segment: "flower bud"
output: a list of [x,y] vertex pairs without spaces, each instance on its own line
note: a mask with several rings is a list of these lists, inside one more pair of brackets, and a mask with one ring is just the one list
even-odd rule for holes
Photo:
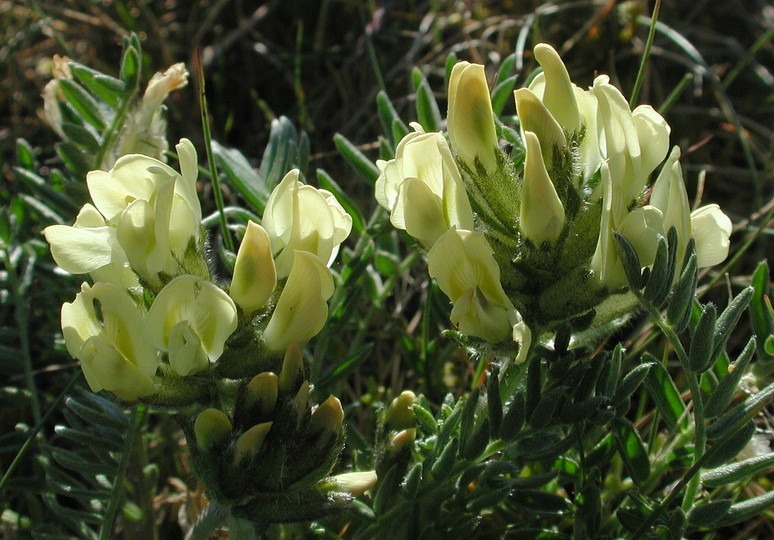
[[394,457],[410,446],[414,441],[416,437],[416,428],[409,428],[411,429],[406,429],[399,432],[394,436],[388,445],[389,456]]
[[552,169],[554,152],[556,147],[567,149],[567,141],[560,125],[545,106],[532,91],[526,88],[521,88],[514,92],[518,116],[521,124],[522,133],[533,132],[539,140],[543,158],[547,169]]
[[278,378],[276,374],[269,372],[265,372],[257,375],[251,379],[246,388],[245,399],[246,407],[255,408],[258,416],[263,417],[270,415],[275,408],[278,396]]
[[261,449],[265,439],[274,422],[265,422],[252,427],[240,435],[236,442],[234,449],[234,464],[239,465],[241,461],[248,457],[249,455],[258,453]]
[[388,409],[386,417],[386,422],[391,429],[400,430],[414,427],[415,423],[415,415],[413,410],[413,406],[417,396],[412,392],[407,390],[402,392],[400,395],[393,399]]
[[344,413],[339,399],[331,395],[312,412],[309,422],[309,431],[313,433],[320,432],[338,433],[341,428],[344,417]]
[[284,288],[278,300],[271,318],[263,334],[267,348],[276,351],[284,350],[292,343],[304,343],[320,332],[324,325],[328,314],[327,300],[331,297],[334,291],[334,283],[329,269],[312,253],[296,250],[293,265]]
[[304,380],[301,384],[296,394],[293,398],[293,402],[297,411],[300,413],[304,413],[307,407],[310,390],[310,385],[308,380]]
[[495,129],[494,116],[484,66],[465,62],[458,62],[452,69],[449,84],[447,127],[452,146],[461,159],[472,171],[476,172],[476,160],[480,163],[489,174],[497,168],[498,142]]
[[672,227],[676,228],[678,243],[676,254],[676,260],[680,265],[683,260],[685,251],[691,234],[690,208],[679,159],[681,154],[679,147],[675,146],[670,154],[654,184],[650,199],[650,205],[659,209],[663,215],[663,227],[666,232]]
[[249,314],[264,306],[271,296],[276,286],[277,276],[271,249],[271,243],[268,235],[264,229],[253,221],[249,221],[237,254],[232,282],[229,291],[231,297],[244,313]]
[[370,489],[374,487],[378,479],[375,471],[366,471],[364,472],[354,472],[341,474],[337,475],[332,478],[333,482],[337,485],[337,491],[348,493],[354,496],[360,496]]
[[539,43],[534,48],[534,56],[543,69],[545,80],[545,87],[542,99],[543,103],[560,125],[569,132],[577,131],[580,127],[580,116],[574,88],[565,65],[554,48],[546,43]]
[[299,384],[299,379],[304,379],[304,367],[301,347],[297,343],[289,345],[283,358],[283,365],[278,378],[278,388],[279,392],[286,394],[295,390]]
[[545,242],[551,243],[556,241],[563,230],[565,219],[564,209],[546,169],[541,152],[541,145],[536,135],[530,131],[525,131],[524,136],[526,155],[524,167],[524,180],[521,197],[519,229],[535,246],[540,247]]
[[194,423],[194,432],[198,447],[205,450],[214,444],[222,442],[229,436],[232,430],[232,425],[227,415],[223,412],[214,408],[208,408],[201,412],[197,417]]

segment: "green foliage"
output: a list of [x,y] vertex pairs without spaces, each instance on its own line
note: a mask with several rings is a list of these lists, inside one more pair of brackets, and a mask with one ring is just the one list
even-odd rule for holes
[[[769,528],[774,495],[766,475],[774,461],[773,453],[754,454],[756,436],[771,432],[766,417],[774,392],[774,319],[766,245],[771,221],[764,169],[771,157],[763,121],[744,116],[769,114],[762,100],[746,96],[773,91],[765,67],[772,35],[760,33],[755,45],[733,43],[743,56],[707,60],[715,47],[681,24],[681,7],[665,7],[655,37],[644,91],[666,97],[659,110],[672,109],[673,140],[706,141],[687,156],[690,181],[697,169],[713,163],[704,198],[728,199],[735,216],[751,218],[732,239],[736,256],[721,272],[701,273],[693,246],[677,261],[675,231],[660,239],[654,265],[644,271],[623,235],[616,238],[642,316],[604,328],[605,342],[581,334],[582,321],[569,322],[548,339],[537,339],[526,364],[485,354],[472,355],[450,337],[449,305],[427,277],[419,247],[389,226],[388,216],[371,201],[378,170],[375,159],[390,159],[412,120],[429,130],[443,130],[443,88],[456,59],[502,58],[490,77],[498,134],[512,145],[512,161],[523,159],[520,136],[511,119],[513,88],[531,78],[527,44],[544,39],[567,46],[570,70],[584,71],[615,62],[624,89],[634,82],[643,18],[620,7],[616,15],[588,20],[601,41],[580,34],[567,6],[535,10],[516,31],[488,6],[466,16],[482,18],[472,27],[440,2],[423,24],[412,13],[374,12],[363,4],[356,8],[369,44],[381,51],[368,58],[383,84],[361,88],[358,53],[340,63],[340,45],[326,44],[325,19],[305,26],[299,14],[297,43],[263,40],[269,29],[239,10],[181,11],[241,33],[209,36],[217,62],[209,64],[208,98],[215,113],[214,161],[230,202],[223,211],[233,231],[262,213],[271,190],[293,166],[334,195],[353,218],[353,235],[341,249],[327,327],[306,350],[315,399],[334,392],[345,397],[345,448],[338,471],[377,469],[379,483],[364,496],[289,498],[281,508],[244,509],[244,518],[303,522],[243,529],[245,521],[231,520],[231,533],[271,537],[379,538],[494,537],[531,538],[631,538],[732,537],[747,527],[751,536]],[[173,38],[157,47],[155,31],[127,35],[109,74],[88,65],[95,56],[83,55],[68,64],[73,78],[60,80],[61,138],[55,149],[19,138],[3,161],[10,182],[0,187],[0,309],[0,370],[5,386],[0,389],[3,533],[37,538],[182,537],[178,515],[185,515],[201,538],[224,522],[222,510],[213,505],[196,520],[206,500],[181,454],[181,436],[163,420],[163,411],[125,410],[105,396],[76,390],[60,405],[57,400],[77,369],[63,348],[58,316],[61,303],[72,299],[80,281],[56,268],[39,233],[47,224],[70,224],[86,198],[85,173],[114,163],[114,152],[150,73],[164,55],[177,55]],[[270,104],[269,84],[256,87],[244,81],[261,72],[252,65],[224,74],[230,56],[248,63],[266,57],[273,66],[295,63],[293,103]],[[407,387],[415,391],[413,435],[390,428],[385,418],[391,400]],[[248,87],[271,121],[257,128],[227,96]],[[143,6],[140,18],[126,2],[113,2],[117,24],[137,31],[155,7]],[[219,241],[212,246],[217,269],[232,256]],[[293,505],[331,510],[324,515],[294,515]],[[56,34],[62,26],[43,21],[28,32]],[[248,54],[222,53],[242,35]],[[728,299],[713,280],[728,271]],[[351,103],[329,106],[335,91]],[[693,85],[682,84],[685,69],[692,71]],[[11,39],[0,51],[3,60],[14,45]],[[714,129],[716,112],[720,111],[724,129]],[[282,11],[275,2],[266,9],[273,17]],[[756,14],[744,13],[746,26],[759,19]],[[687,21],[711,17],[694,11]],[[211,227],[218,217],[210,214],[203,225]],[[188,109],[174,118],[199,116]],[[398,19],[414,26],[399,29]]]

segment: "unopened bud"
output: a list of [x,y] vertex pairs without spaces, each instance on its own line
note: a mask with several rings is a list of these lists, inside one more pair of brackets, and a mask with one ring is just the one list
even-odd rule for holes
[[415,416],[412,408],[416,399],[416,395],[410,391],[404,391],[392,401],[387,412],[386,419],[387,424],[393,429],[398,430],[414,427],[415,421]]
[[295,343],[288,346],[284,356],[283,365],[278,378],[278,388],[281,393],[288,393],[294,391],[298,384],[299,377],[303,377],[303,358],[301,348],[299,344]]
[[389,453],[390,457],[394,457],[414,442],[416,435],[416,428],[411,428],[400,431],[393,437],[389,444]]
[[258,415],[262,417],[271,414],[276,404],[278,395],[278,379],[277,375],[271,372],[265,372],[257,375],[248,383],[246,393],[246,405],[251,408],[256,407]]
[[565,219],[564,209],[546,169],[541,150],[541,144],[536,134],[530,131],[525,131],[524,138],[526,149],[526,155],[524,169],[524,180],[521,197],[520,216],[519,226],[523,234],[534,244],[539,247],[544,243],[556,241],[563,230]]
[[239,436],[236,442],[234,450],[234,463],[238,465],[244,458],[251,454],[255,454],[261,450],[265,439],[274,422],[265,422],[252,427]]
[[338,487],[338,490],[358,496],[363,494],[374,486],[378,479],[375,471],[367,471],[363,472],[358,472],[346,473],[335,476],[333,480]]
[[227,415],[223,412],[214,408],[208,408],[200,413],[197,417],[194,424],[194,431],[197,445],[202,449],[206,449],[212,445],[223,441],[229,436],[232,430],[232,425]]
[[294,397],[293,400],[297,411],[301,412],[305,411],[308,404],[308,399],[310,391],[310,385],[308,381],[303,381],[298,391]]
[[339,399],[331,394],[326,401],[321,404],[315,409],[310,418],[309,427],[309,432],[326,432],[337,433],[340,429],[342,425],[344,417],[344,413]]

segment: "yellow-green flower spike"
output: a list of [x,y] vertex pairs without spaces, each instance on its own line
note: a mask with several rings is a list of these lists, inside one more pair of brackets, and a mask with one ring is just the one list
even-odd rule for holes
[[214,408],[208,408],[201,412],[197,417],[194,423],[194,433],[196,438],[196,442],[199,448],[206,449],[214,444],[222,442],[231,434],[233,428],[228,416],[223,412]]

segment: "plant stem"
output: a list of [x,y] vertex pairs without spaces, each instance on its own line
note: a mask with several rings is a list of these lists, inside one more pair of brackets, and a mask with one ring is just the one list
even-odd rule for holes
[[[698,375],[686,370],[685,374],[691,391],[691,396],[693,404],[694,424],[694,441],[693,464],[695,465],[704,454],[706,450],[706,432],[705,428],[703,399],[702,399]],[[683,498],[682,509],[687,513],[691,508],[698,492],[700,477],[699,475],[695,475],[688,484]]]
[[209,122],[209,116],[205,90],[205,82],[201,60],[197,51],[197,66],[199,86],[199,98],[203,132],[207,157],[213,189],[213,193],[220,218],[219,221],[224,244],[228,251],[234,252],[234,243],[228,228],[224,210],[224,204],[218,175],[212,151],[212,140]]
[[629,101],[630,108],[634,108],[637,102],[644,78],[644,76],[652,47],[656,31],[656,24],[660,10],[661,0],[656,0],[652,14],[649,32],[640,65],[632,92]]

